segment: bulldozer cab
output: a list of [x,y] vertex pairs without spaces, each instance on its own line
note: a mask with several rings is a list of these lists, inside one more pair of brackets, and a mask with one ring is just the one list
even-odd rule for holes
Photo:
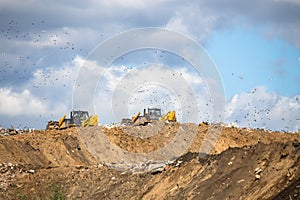
[[88,111],[71,111],[70,116],[70,117],[73,121],[74,124],[79,127],[82,125],[82,122],[89,118],[89,114]]
[[147,116],[148,114],[148,119],[151,120],[159,120],[161,116],[161,109],[157,108],[148,108],[148,112]]

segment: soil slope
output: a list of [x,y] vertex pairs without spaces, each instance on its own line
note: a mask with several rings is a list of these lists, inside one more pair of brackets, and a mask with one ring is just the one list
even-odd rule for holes
[[[0,199],[50,199],[59,194],[69,199],[300,199],[300,133],[286,133],[223,127],[221,134],[210,153],[204,158],[199,158],[198,153],[208,130],[212,128],[212,125],[176,124],[153,124],[143,127],[95,127],[78,130],[74,128],[58,131],[35,131],[29,134],[22,134],[11,136],[0,136]],[[98,134],[104,133],[111,142],[120,148],[137,153],[147,153],[161,148],[172,141],[179,129],[189,132],[196,131],[190,146],[178,159],[155,171],[132,173],[132,171],[122,171],[110,168],[107,164],[96,158],[91,154],[79,132]]]

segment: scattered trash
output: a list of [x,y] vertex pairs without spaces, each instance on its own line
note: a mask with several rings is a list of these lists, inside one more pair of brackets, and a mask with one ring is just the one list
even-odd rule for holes
[[255,180],[258,180],[262,177],[258,174],[255,175]]
[[260,175],[262,171],[262,169],[258,167],[256,168],[255,168],[254,172],[255,170],[255,180],[259,180],[261,177],[261,175]]
[[258,167],[255,169],[255,174],[260,174],[262,171],[262,169]]
[[242,180],[237,181],[237,183],[240,183],[244,182],[244,179],[240,179]]
[[117,125],[113,123],[113,124],[106,125],[102,126],[107,129],[111,129],[119,126],[117,126]]
[[171,161],[172,160],[162,161],[154,161],[150,160],[145,163],[132,164],[122,163],[123,164],[117,163],[104,164],[104,166],[105,166],[122,171],[124,171],[134,173],[140,173],[149,172],[152,174],[154,174],[162,172],[169,168],[167,167],[171,165],[175,162],[175,160]]
[[227,125],[226,126],[226,127],[233,128],[239,128],[239,126],[235,123],[231,123]]
[[10,162],[2,162],[4,163],[0,163],[0,190],[4,190],[5,191],[16,178],[16,177],[25,173],[35,173],[35,170],[31,169],[28,169],[30,166],[18,164],[14,164]]
[[11,128],[5,129],[1,126],[0,127],[0,136],[7,136],[20,134],[33,133],[35,129],[34,128],[20,129],[15,129],[12,125]]

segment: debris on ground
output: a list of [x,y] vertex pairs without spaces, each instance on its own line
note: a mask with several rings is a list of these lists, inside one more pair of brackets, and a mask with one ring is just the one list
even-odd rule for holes
[[78,128],[70,128],[63,130],[36,130],[28,134],[8,134],[9,137],[0,136],[0,199],[36,199],[48,199],[51,195],[53,184],[57,185],[68,199],[299,199],[300,161],[300,133],[292,133],[275,132],[263,130],[239,128],[234,125],[223,126],[219,137],[208,155],[200,159],[199,150],[208,130],[215,125],[206,123],[196,124],[186,124],[172,123],[168,124],[159,123],[143,126],[120,126],[114,125],[84,128],[80,130],[87,131],[92,130],[93,134],[103,133],[114,145],[127,151],[140,154],[152,152],[163,147],[175,138],[178,130],[188,131],[197,130],[189,147],[176,158],[159,161],[151,158],[142,163],[106,163],[96,158],[90,153],[78,132]]

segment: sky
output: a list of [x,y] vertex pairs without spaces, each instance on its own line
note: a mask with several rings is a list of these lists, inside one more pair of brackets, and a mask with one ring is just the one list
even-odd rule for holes
[[[164,112],[173,109],[177,112],[179,121],[186,122],[214,121],[211,95],[213,91],[208,90],[209,80],[181,57],[160,49],[143,49],[131,52],[116,59],[106,68],[95,61],[91,55],[106,41],[125,31],[149,27],[157,27],[179,32],[199,44],[205,51],[214,64],[222,83],[225,95],[224,123],[234,123],[242,127],[263,128],[288,132],[300,131],[300,0],[255,0],[251,1],[229,0],[191,0],[187,1],[171,0],[155,0],[151,1],[131,0],[84,0],[75,1],[64,0],[55,2],[47,0],[29,0],[25,1],[7,0],[0,0],[0,125],[6,127],[43,129],[49,120],[56,120],[73,109],[74,91],[82,66],[87,64],[94,67],[95,72],[99,77],[94,94],[94,112],[99,115],[100,124],[120,122],[122,117],[129,117],[145,107],[160,107]],[[124,97],[121,89],[131,84],[133,88],[128,95]],[[133,40],[126,43],[136,43]]]

